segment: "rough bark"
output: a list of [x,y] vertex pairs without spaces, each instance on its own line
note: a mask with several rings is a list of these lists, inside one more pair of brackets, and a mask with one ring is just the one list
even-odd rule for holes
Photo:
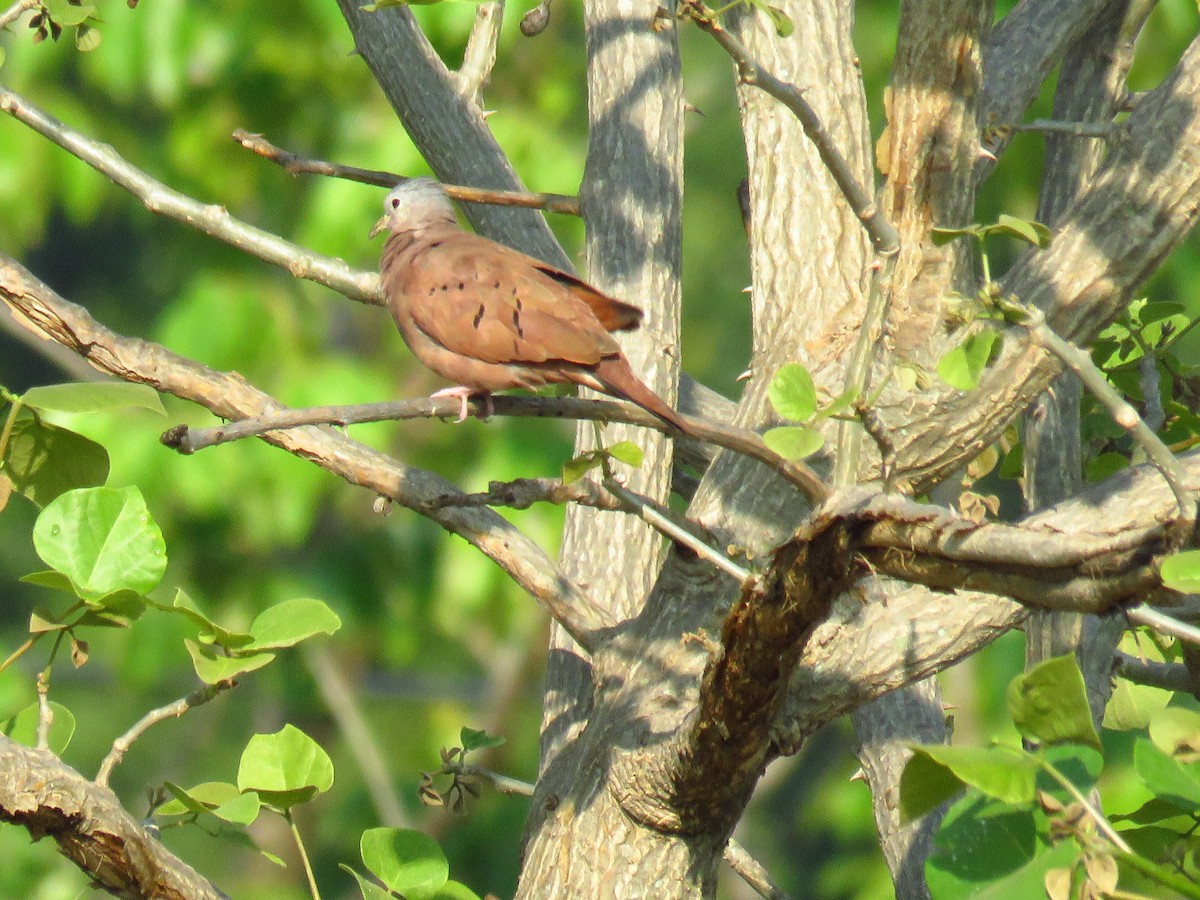
[[[1060,121],[1111,123],[1124,102],[1126,74],[1132,62],[1134,41],[1153,5],[1116,0],[1105,7],[1062,60],[1052,117]],[[1079,410],[1081,387],[1073,374],[1066,373],[1055,379],[1025,417],[1025,495],[1028,510],[1050,506],[1078,492],[1084,482]],[[1125,626],[1120,617],[1100,617],[1083,614],[1032,610],[1025,627],[1027,666],[1073,651],[1084,673],[1094,721],[1099,725],[1111,690],[1113,654]],[[1104,141],[1052,134],[1046,136],[1046,160],[1037,218],[1051,228],[1097,170],[1104,152]]]
[[89,781],[50,752],[26,747],[0,734],[0,819],[25,828],[33,839],[52,837],[63,853],[94,880],[94,884],[114,896],[134,900],[225,900],[225,895],[171,853],[123,808],[114,793]]

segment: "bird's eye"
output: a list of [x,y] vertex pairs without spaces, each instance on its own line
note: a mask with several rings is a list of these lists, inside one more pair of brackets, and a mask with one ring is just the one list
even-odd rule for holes
[[399,198],[391,198],[390,204],[393,209],[398,209],[400,205],[400,201]]

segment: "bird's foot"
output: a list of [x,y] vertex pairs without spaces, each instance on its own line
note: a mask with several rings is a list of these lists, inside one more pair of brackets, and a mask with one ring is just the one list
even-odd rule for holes
[[456,386],[437,391],[430,395],[432,400],[451,397],[460,399],[460,412],[456,424],[465,421],[468,415],[468,402],[471,397],[480,397],[484,404],[484,412],[477,417],[482,421],[494,413],[494,406],[490,392],[475,390],[466,386]]

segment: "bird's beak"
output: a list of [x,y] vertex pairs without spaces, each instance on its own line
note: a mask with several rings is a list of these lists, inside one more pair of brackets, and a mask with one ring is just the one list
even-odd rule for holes
[[373,238],[387,227],[388,220],[388,216],[384,215],[374,224],[369,233],[369,238]]

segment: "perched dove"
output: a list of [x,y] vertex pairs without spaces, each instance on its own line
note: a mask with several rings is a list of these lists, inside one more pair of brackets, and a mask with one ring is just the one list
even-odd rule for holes
[[458,386],[435,392],[434,397],[458,397],[461,401],[459,422],[466,418],[468,398],[511,388],[535,389],[554,383],[575,383],[633,402],[682,432],[691,433],[679,414],[640,381],[609,332],[637,328],[643,313],[636,307],[610,298],[570,274],[459,227],[447,193],[431,178],[413,178],[390,190],[385,200],[385,213],[370,231],[372,237],[386,228],[390,232],[381,255],[382,286],[389,308],[407,345],[425,366]]

